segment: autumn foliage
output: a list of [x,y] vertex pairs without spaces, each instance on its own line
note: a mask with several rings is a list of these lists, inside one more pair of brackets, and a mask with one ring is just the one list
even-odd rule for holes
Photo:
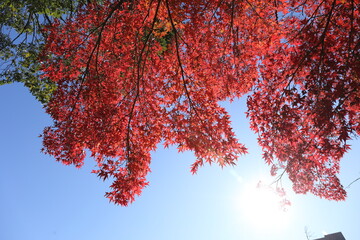
[[230,125],[229,114],[218,103],[248,95],[248,116],[251,122],[251,127],[259,136],[258,141],[264,152],[264,160],[272,166],[272,175],[287,173],[297,193],[311,192],[318,196],[336,200],[344,199],[346,194],[337,177],[340,159],[349,148],[346,141],[360,134],[360,27],[359,0],[288,1],[240,0],[108,0],[101,3],[94,2],[82,7],[64,21],[58,21],[47,27],[48,37],[43,57],[43,78],[49,78],[57,84],[57,89],[46,110],[54,118],[54,125],[44,130],[44,151],[63,163],[82,167],[86,149],[96,159],[99,168],[93,171],[102,179],[112,178],[114,182],[106,196],[115,203],[126,205],[147,185],[146,177],[151,159],[150,152],[156,149],[159,143],[178,146],[179,151],[192,150],[197,159],[192,166],[192,173],[205,163],[215,162],[222,166],[235,164],[239,155],[246,153],[246,149],[235,137]]

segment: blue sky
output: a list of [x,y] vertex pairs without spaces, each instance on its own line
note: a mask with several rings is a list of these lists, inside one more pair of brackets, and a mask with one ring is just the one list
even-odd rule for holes
[[[267,207],[267,203],[271,196],[258,194],[255,186],[259,180],[270,183],[269,170],[261,158],[261,151],[256,143],[256,137],[250,130],[244,113],[245,109],[244,99],[227,106],[233,121],[233,126],[241,142],[246,144],[250,153],[240,159],[237,166],[222,169],[215,165],[201,168],[196,176],[190,173],[190,165],[195,160],[191,153],[178,154],[176,149],[160,149],[153,154],[152,171],[149,177],[150,184],[131,206],[123,207],[109,203],[103,195],[111,182],[103,182],[90,172],[95,162],[88,157],[85,166],[81,169],[62,165],[50,157],[41,153],[41,140],[40,135],[44,127],[51,124],[51,119],[47,116],[39,103],[19,84],[0,86],[0,103],[1,109],[0,130],[1,171],[0,176],[0,240],[95,240],[99,239],[114,240],[224,240],[244,239],[249,240],[280,240],[284,239],[305,240],[304,228],[307,227],[313,238],[322,237],[324,233],[342,232],[347,240],[360,239],[360,181],[353,184],[348,190],[348,199],[344,202],[332,202],[309,195],[294,195],[286,178],[283,180],[292,204],[286,213],[279,213],[272,207]],[[344,186],[360,176],[360,140],[352,141],[353,149],[343,158],[341,177]],[[267,216],[269,208],[273,217]]]

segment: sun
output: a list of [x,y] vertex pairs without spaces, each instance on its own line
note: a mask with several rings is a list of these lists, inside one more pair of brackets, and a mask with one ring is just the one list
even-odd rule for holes
[[282,199],[279,195],[269,188],[263,187],[257,187],[257,184],[244,184],[241,192],[237,200],[239,207],[240,212],[250,225],[254,228],[258,229],[263,229],[269,231],[281,231],[287,227],[291,217],[291,211],[286,209],[282,208],[280,203]]

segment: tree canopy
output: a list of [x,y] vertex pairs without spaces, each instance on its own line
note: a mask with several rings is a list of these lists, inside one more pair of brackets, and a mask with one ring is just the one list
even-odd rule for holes
[[67,0],[63,1],[47,0],[24,0],[20,1],[2,0],[0,4],[0,26],[1,30],[0,39],[0,85],[17,82],[23,83],[29,90],[41,103],[45,104],[50,100],[52,93],[56,87],[55,83],[50,79],[40,78],[39,72],[41,64],[39,55],[46,39],[46,34],[43,30],[44,25],[48,25],[52,23],[55,18],[60,18],[64,15],[70,15],[78,8],[84,5],[86,1],[75,1]]
[[222,166],[236,164],[238,156],[247,152],[245,146],[238,142],[231,127],[230,116],[218,103],[246,96],[251,127],[258,135],[258,141],[264,152],[262,157],[272,168],[271,174],[281,176],[287,172],[296,193],[311,193],[331,200],[343,200],[347,195],[338,178],[340,160],[349,148],[348,141],[360,134],[360,20],[358,0],[309,0],[305,1],[223,0],[106,0],[82,5],[72,14],[67,14],[61,19],[56,19],[45,27],[46,44],[42,52],[41,80],[49,79],[56,84],[56,89],[46,109],[54,120],[54,124],[44,130],[44,151],[63,163],[82,167],[87,149],[98,163],[98,169],[94,170],[102,179],[112,178],[114,182],[106,196],[116,204],[127,205],[147,185],[146,177],[151,159],[150,153],[162,142],[165,146],[175,145],[179,151],[191,150],[197,156],[191,170],[194,174],[202,164],[215,162]]

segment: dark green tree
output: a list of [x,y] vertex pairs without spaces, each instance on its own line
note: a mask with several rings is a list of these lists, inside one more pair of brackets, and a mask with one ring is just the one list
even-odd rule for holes
[[56,87],[54,83],[49,79],[41,79],[39,76],[39,70],[41,63],[40,54],[46,37],[43,28],[46,25],[51,25],[55,18],[62,20],[62,16],[73,14],[78,9],[85,5],[88,2],[83,0],[77,1],[65,0],[61,1],[53,0],[24,0],[20,1],[6,0],[0,1],[0,26],[1,30],[0,37],[0,85],[17,82],[24,84],[30,91],[41,103],[46,104],[49,100],[53,91]]

